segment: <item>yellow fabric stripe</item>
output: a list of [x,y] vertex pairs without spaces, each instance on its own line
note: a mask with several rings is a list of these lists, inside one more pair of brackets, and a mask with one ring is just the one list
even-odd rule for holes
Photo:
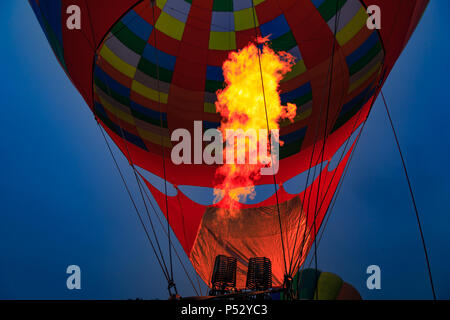
[[322,272],[319,277],[314,295],[314,300],[336,300],[337,297],[342,287],[343,281],[340,277],[334,274],[327,272]]
[[211,103],[209,103],[205,102],[204,105],[204,112],[209,113],[214,113],[218,112],[216,110],[215,104]]
[[158,102],[160,98],[160,102],[163,103],[167,104],[168,98],[168,94],[160,91],[158,96],[158,91],[148,87],[135,80],[133,80],[131,88],[133,91],[151,100]]
[[103,98],[99,95],[99,98],[101,103],[107,110],[113,114],[118,118],[132,125],[135,125],[133,116],[124,112],[121,110],[120,110],[111,104],[105,99]]
[[157,7],[161,9],[161,11],[164,7],[167,1],[168,0],[156,0],[156,3]]
[[253,0],[254,7],[255,6],[256,6],[261,3],[265,1],[266,0]]
[[306,71],[306,67],[304,63],[304,60],[299,60],[292,68],[292,70],[285,75],[281,82],[284,82],[289,80],[305,72]]
[[223,32],[211,31],[210,34],[209,49],[220,50],[235,50],[236,48],[236,37],[235,32]]
[[344,27],[337,33],[336,38],[339,44],[342,46],[344,45],[354,37],[361,29],[361,28],[366,26],[367,18],[368,20],[368,15],[364,7],[361,7],[360,9],[348,24]]
[[184,32],[185,24],[181,21],[180,21],[168,14],[163,11],[162,11],[156,23],[156,28],[160,31],[169,36],[180,41],[182,40],[182,36]]
[[100,51],[100,55],[111,65],[117,70],[130,78],[134,78],[136,72],[136,68],[132,66],[125,62],[120,58],[112,51],[105,45],[104,45]]
[[234,12],[235,28],[236,32],[237,31],[247,30],[255,27],[255,17],[256,19],[256,26],[259,26],[258,18],[257,17],[256,11],[253,7],[237,11]]
[[[138,127],[137,129],[139,134],[141,138],[155,144],[160,145],[161,145],[161,136],[157,134],[142,129]],[[172,147],[172,145],[171,140],[167,137],[163,137],[163,146],[166,147]]]
[[382,62],[378,62],[375,66],[368,71],[364,76],[360,78],[356,81],[351,84],[349,88],[349,93],[355,90],[356,89],[368,79],[371,77],[376,70],[380,69],[381,63]]

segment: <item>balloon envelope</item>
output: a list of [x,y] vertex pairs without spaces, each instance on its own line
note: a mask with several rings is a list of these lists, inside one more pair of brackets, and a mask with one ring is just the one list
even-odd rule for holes
[[[273,285],[282,285],[285,270],[297,262],[297,268],[306,256],[330,204],[354,146],[361,125],[366,119],[375,98],[419,21],[427,5],[428,0],[404,1],[380,0],[157,0],[154,8],[151,1],[123,0],[29,0],[53,50],[61,65],[103,127],[128,159],[134,164],[164,214],[168,213],[171,227],[200,276],[209,284],[215,256],[221,254],[238,257],[237,287],[244,287],[247,264],[249,257],[264,256],[272,259]],[[231,52],[247,46],[257,36],[268,37],[274,51],[286,51],[296,57],[296,64],[280,83],[280,102],[297,104],[297,113],[293,122],[281,123],[280,169],[276,176],[278,201],[277,206],[273,177],[261,177],[255,189],[256,197],[242,201],[240,215],[231,219],[221,214],[221,199],[214,196],[215,165],[176,165],[169,159],[173,143],[170,138],[174,129],[185,128],[194,135],[193,121],[202,121],[203,130],[219,127],[221,118],[215,109],[216,91],[224,87],[222,65]],[[81,30],[66,28],[67,8],[76,4],[81,10]],[[381,11],[381,30],[367,28],[367,5],[377,5]],[[282,244],[279,221],[284,238]]]

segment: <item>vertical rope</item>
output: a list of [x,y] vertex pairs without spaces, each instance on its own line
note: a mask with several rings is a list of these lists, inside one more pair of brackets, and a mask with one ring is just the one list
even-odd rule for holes
[[381,91],[382,98],[385,108],[394,136],[399,154],[401,159],[402,165],[407,182],[412,202],[414,209],[417,222],[422,243],[426,261],[429,279],[433,297],[433,300],[436,300],[436,296],[431,270],[427,249],[422,228],[418,210],[416,203],[414,194],[411,183],[406,166],[405,160],[403,156],[398,138],[396,132],[383,92]]
[[169,276],[167,272],[167,268],[164,268],[163,265],[164,261],[162,256],[162,263],[160,259],[149,234],[139,211],[129,188],[123,175],[122,171],[121,171],[113,152],[100,124],[99,124],[97,120],[97,124],[106,144],[110,154],[114,162],[116,168],[119,174],[130,199],[137,214],[140,222],[143,228],[147,238],[151,246],[163,273],[167,281],[169,280]]
[[[167,183],[165,157],[164,143],[162,133],[161,138],[162,159],[164,180],[165,200],[166,211],[167,227],[167,233],[169,245],[169,256],[170,274],[169,293],[173,286],[176,294],[177,292],[176,286],[174,282],[173,271],[172,251],[171,244],[171,239],[170,222],[168,201],[167,190]],[[157,48],[156,27],[156,23],[154,6],[156,1],[155,0],[151,0],[153,22],[155,26],[153,31],[155,44],[156,62],[157,84],[158,99],[158,103],[160,115],[160,128],[163,129],[162,111],[160,95],[160,84],[159,65]]]
[[[175,287],[176,292],[176,288],[173,282],[173,277],[172,258],[171,251],[170,232],[169,235],[169,242],[170,264],[170,275],[166,265],[165,260],[160,247],[159,243],[148,209],[146,202],[143,196],[141,187],[137,176],[136,169],[134,166],[121,123],[121,121],[118,117],[121,137],[124,141],[124,143],[127,155],[127,159],[129,163],[132,168],[137,181],[144,205],[146,210],[147,216],[150,222],[155,239],[161,256],[160,257],[156,254],[156,250],[150,237],[144,222],[128,187],[115,159],[111,149],[104,135],[103,131],[101,131],[104,137],[109,149],[112,156],[121,176],[126,188],[129,195],[132,201],[141,223],[154,251],[160,265],[163,270],[164,274],[169,285],[169,291],[170,293],[170,288]],[[95,38],[92,21],[90,14],[88,16],[91,27],[92,36],[94,40]],[[93,47],[92,49],[94,52],[94,65],[97,58],[97,52]],[[166,197],[166,207],[167,205],[167,190],[166,181],[165,179]],[[112,36],[106,37],[103,42],[106,43]],[[110,88],[107,85],[107,90],[109,95],[111,96]],[[89,13],[89,9],[86,0],[85,3]],[[144,0],[140,0],[136,5],[142,2]],[[123,29],[119,29],[117,33],[121,31]],[[135,19],[133,18],[130,22]],[[159,95],[159,89],[158,92]]]
[[[302,213],[304,210],[306,215],[306,221],[300,248],[300,254],[303,255],[304,248],[307,240],[306,236],[308,228],[309,206],[311,201],[312,187],[308,194],[307,206],[306,211],[303,209],[304,205],[307,192],[306,192],[310,176],[314,156],[319,132],[320,119],[322,115],[322,108],[325,103],[325,99],[323,99],[320,104],[319,114],[313,147],[308,168],[307,178],[305,184],[305,188],[302,201]],[[333,33],[333,45],[332,47],[330,63],[328,68],[326,82],[329,82],[328,86],[324,87],[323,96],[325,96],[326,88],[328,88],[327,110],[326,122],[327,120],[330,101],[329,100],[332,84],[332,79],[334,64],[334,59],[336,43],[336,39],[337,27],[340,19],[339,0],[336,0],[336,12],[335,23]],[[297,228],[292,253],[292,261],[290,261],[290,274],[295,271],[297,263],[294,259],[295,247],[296,247],[298,234],[300,228],[301,220],[300,218]],[[316,176],[317,166],[316,162],[313,175],[313,179]],[[325,146],[326,129],[327,131],[327,122],[325,126],[324,144]],[[315,226],[316,215],[314,211],[314,218],[313,222]],[[324,148],[319,156],[323,156]],[[299,264],[302,256],[301,256],[297,260]],[[322,172],[323,159],[321,165],[321,170]],[[321,190],[319,185],[318,192]]]
[[[327,99],[327,106],[325,118],[323,144],[321,152],[321,161],[319,177],[316,199],[314,213],[313,225],[314,227],[314,256],[315,266],[316,280],[318,277],[318,272],[317,265],[318,267],[317,254],[317,244],[316,237],[317,233],[316,218],[319,213],[320,209],[317,208],[321,191],[320,187],[322,174],[325,149],[327,139],[328,125],[329,110],[331,102],[332,87],[333,81],[333,66],[331,69],[330,82]],[[340,16],[341,9],[338,12],[339,4],[340,0],[336,0],[336,12],[334,30],[334,37],[332,51],[332,67],[334,64],[334,57],[336,48],[336,38],[337,28]],[[316,299],[318,299],[319,293],[319,289],[317,286],[316,292]]]
[[[267,109],[263,76],[261,61],[260,52],[259,48],[257,46],[258,59],[261,78],[262,90],[263,97],[264,103],[267,130],[269,138],[269,149],[272,159],[273,181],[275,192],[277,208],[278,219],[280,231],[280,235],[282,248],[283,260],[284,262],[285,276],[288,276],[288,273],[286,259],[285,248],[280,210],[279,204],[278,191],[276,177],[273,165],[272,146],[271,144],[272,142],[269,125]],[[252,10],[256,37],[258,37],[256,21],[256,17],[254,3],[252,0]]]

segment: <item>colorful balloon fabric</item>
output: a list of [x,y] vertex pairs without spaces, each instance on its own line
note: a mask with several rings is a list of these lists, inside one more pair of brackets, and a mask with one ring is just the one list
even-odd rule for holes
[[[423,14],[428,1],[356,0],[161,0],[154,1],[119,0],[29,0],[31,5],[60,64],[99,122],[130,162],[134,164],[163,213],[168,214],[171,227],[199,275],[209,284],[215,257],[220,254],[238,257],[237,287],[244,287],[249,257],[267,257],[271,259],[274,287],[282,284],[286,268],[294,271],[302,264],[321,225],[355,144],[361,125],[367,118],[373,102]],[[246,46],[257,37],[267,37],[274,51],[285,51],[296,57],[296,64],[280,83],[281,103],[296,103],[297,113],[293,122],[281,122],[280,138],[284,143],[280,150],[280,169],[276,176],[278,197],[283,236],[282,244],[273,176],[262,176],[255,188],[256,194],[253,199],[242,200],[240,215],[230,220],[222,215],[221,199],[214,196],[215,165],[197,164],[176,165],[169,159],[172,147],[171,134],[176,128],[187,128],[194,137],[194,121],[202,121],[203,130],[219,127],[221,117],[215,110],[216,91],[224,87],[222,65],[230,53]],[[78,5],[81,11],[81,30],[67,28],[67,7]],[[367,5],[377,5],[381,11],[381,29],[368,29]],[[319,293],[329,298],[327,289],[320,290],[321,282],[319,277]]]
[[[335,274],[314,269],[309,268],[307,269],[299,270],[297,274],[295,275],[293,283],[293,295],[295,300],[362,300],[360,293],[351,285],[343,281],[339,276]],[[283,294],[279,298],[284,299]],[[275,296],[271,298],[278,298]]]

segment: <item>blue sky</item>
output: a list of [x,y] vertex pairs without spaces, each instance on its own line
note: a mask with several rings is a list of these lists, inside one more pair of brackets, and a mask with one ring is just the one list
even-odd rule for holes
[[[0,124],[2,131],[0,138],[0,201],[0,299],[89,299],[166,298],[166,284],[125,191],[91,113],[58,64],[27,2],[23,1],[1,1],[0,6],[0,22],[3,43],[0,58],[2,62]],[[382,104],[377,101],[362,136],[343,187],[319,247],[318,262],[320,269],[336,273],[359,290],[365,299],[424,299],[431,298],[424,255],[414,214],[401,164]],[[450,259],[448,255],[450,216],[450,175],[445,164],[450,155],[449,90],[450,51],[448,18],[450,3],[445,0],[433,0],[430,4],[419,26],[384,87],[406,159],[420,211],[438,297],[450,299]],[[66,267],[72,264],[80,265],[82,272],[82,290],[69,291],[66,287]],[[366,267],[373,264],[381,267],[381,290],[367,290],[366,285]],[[183,295],[193,294],[189,284],[177,263],[174,277]],[[128,168],[122,156],[118,156],[122,168]]]

